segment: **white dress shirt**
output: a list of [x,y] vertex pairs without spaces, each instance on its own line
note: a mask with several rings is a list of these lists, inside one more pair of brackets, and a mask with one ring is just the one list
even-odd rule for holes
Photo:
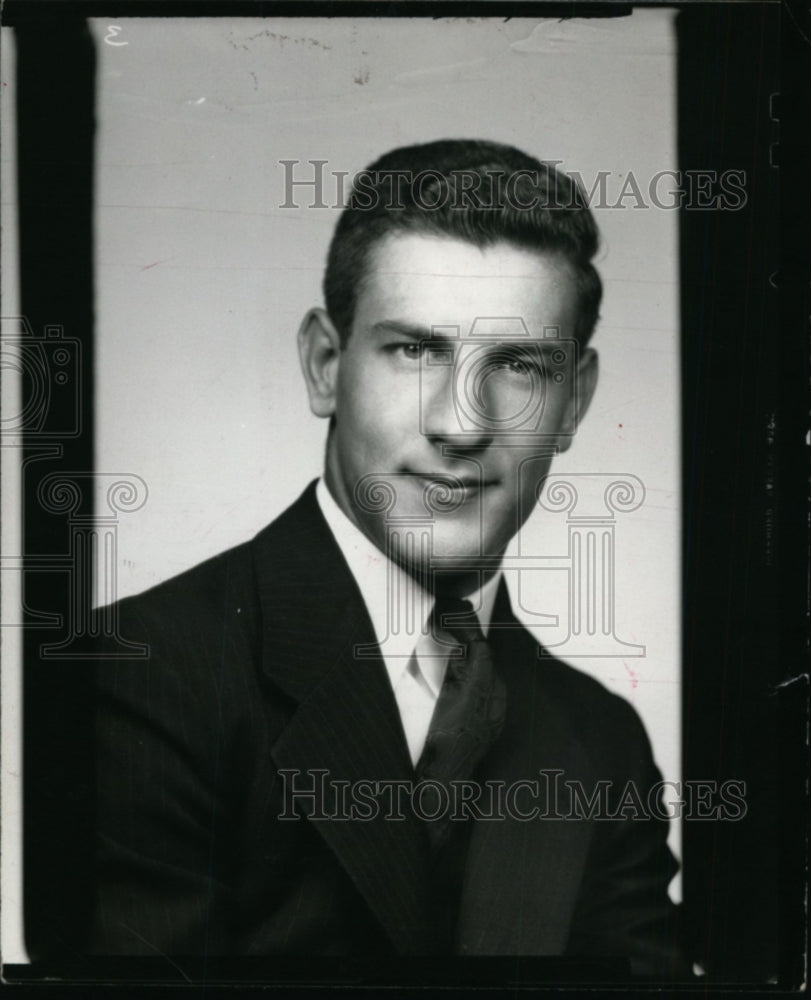
[[[340,509],[322,478],[316,486],[316,495],[320,508],[355,579],[367,608],[395,696],[412,761],[415,766],[421,755],[447,666],[447,656],[430,633],[429,622],[435,599],[403,570],[387,558]],[[478,590],[468,596],[478,617],[484,634],[488,633],[501,573],[497,573]]]

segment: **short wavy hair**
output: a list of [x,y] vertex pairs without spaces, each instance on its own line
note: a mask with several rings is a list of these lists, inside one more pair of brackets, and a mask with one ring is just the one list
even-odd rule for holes
[[383,155],[355,177],[347,205],[341,213],[329,248],[323,288],[327,312],[345,344],[352,328],[359,292],[374,246],[391,233],[422,233],[461,239],[483,248],[502,241],[527,249],[553,253],[562,257],[570,266],[578,287],[579,303],[576,337],[584,345],[596,328],[603,287],[592,260],[599,246],[599,233],[585,196],[577,183],[552,163],[542,162],[513,147],[489,141],[458,139],[401,147]]

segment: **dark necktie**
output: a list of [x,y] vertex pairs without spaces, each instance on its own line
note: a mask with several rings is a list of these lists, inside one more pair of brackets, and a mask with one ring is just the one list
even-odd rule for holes
[[482,759],[501,733],[506,711],[505,684],[494,667],[489,646],[469,601],[439,597],[432,616],[435,633],[440,640],[459,645],[451,653],[422,754],[416,767],[417,779],[440,782],[449,792],[449,807],[446,817],[426,821],[432,853],[436,854],[447,839],[454,800],[451,782],[469,779]]

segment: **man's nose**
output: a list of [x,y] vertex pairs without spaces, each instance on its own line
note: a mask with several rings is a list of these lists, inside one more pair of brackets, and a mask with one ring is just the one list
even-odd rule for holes
[[[435,443],[451,443],[455,446],[471,450],[480,450],[488,445],[492,437],[492,431],[487,425],[486,419],[476,419],[477,413],[471,414],[471,407],[466,405],[462,395],[467,387],[458,365],[454,364],[433,373],[431,379],[424,382],[422,387],[423,433]],[[481,410],[483,400],[479,400],[477,411]]]

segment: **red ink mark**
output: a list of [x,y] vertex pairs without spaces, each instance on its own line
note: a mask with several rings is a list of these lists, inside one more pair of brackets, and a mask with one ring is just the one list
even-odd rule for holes
[[173,259],[177,255],[173,255],[172,257],[157,261],[151,264],[143,266],[139,270],[141,272],[152,268],[160,264],[165,263]]
[[631,680],[631,686],[632,690],[636,690],[638,683],[638,677],[634,670],[628,666],[628,664],[623,660],[623,665]]
[[619,428],[622,428],[624,424],[620,423],[618,425]]

